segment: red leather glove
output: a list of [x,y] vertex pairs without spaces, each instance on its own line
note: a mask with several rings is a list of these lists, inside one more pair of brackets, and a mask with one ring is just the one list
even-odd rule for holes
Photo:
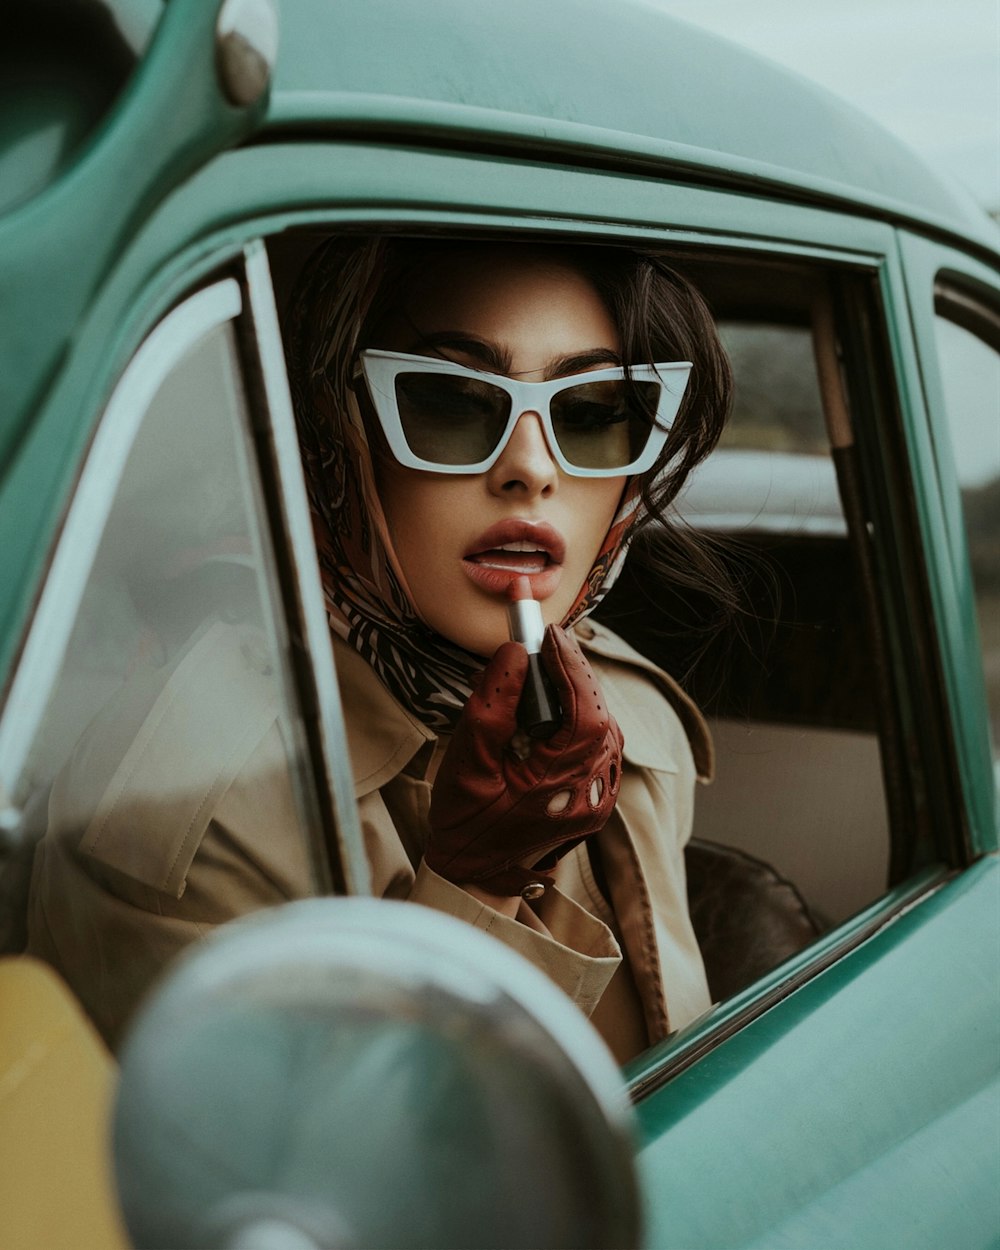
[[522,759],[509,748],[517,729],[516,711],[527,668],[527,653],[519,643],[503,643],[489,662],[461,715],[434,784],[430,809],[431,834],[424,852],[425,863],[440,875],[457,884],[473,883],[496,895],[515,896],[538,882],[545,884],[556,861],[586,837],[604,827],[614,808],[621,778],[622,734],[606,707],[591,667],[577,645],[557,626],[547,628],[541,658],[558,696],[563,717],[561,726],[549,740],[532,740],[529,755]]

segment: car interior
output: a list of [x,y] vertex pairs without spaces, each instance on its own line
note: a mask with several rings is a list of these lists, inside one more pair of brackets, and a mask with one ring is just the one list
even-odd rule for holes
[[825,298],[825,275],[807,268],[748,259],[735,265],[698,259],[677,265],[707,294],[735,370],[735,401],[731,422],[717,450],[695,473],[675,505],[671,524],[707,547],[735,597],[727,607],[701,589],[651,579],[646,550],[675,565],[685,554],[668,527],[651,527],[637,544],[621,578],[599,610],[602,619],[642,652],[682,680],[709,718],[717,753],[715,781],[697,795],[694,836],[687,855],[690,906],[715,998],[721,1001],[748,985],[883,894],[889,883],[890,841],[875,690],[879,662],[861,564],[842,506],[817,363],[817,335],[830,332],[816,309]]

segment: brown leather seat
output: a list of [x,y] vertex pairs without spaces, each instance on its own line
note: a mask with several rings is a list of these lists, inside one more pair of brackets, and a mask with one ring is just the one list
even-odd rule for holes
[[693,926],[704,958],[709,985],[714,1000],[722,1002],[813,942],[824,927],[794,886],[769,865],[739,850],[699,839],[691,839],[686,852],[689,906]]

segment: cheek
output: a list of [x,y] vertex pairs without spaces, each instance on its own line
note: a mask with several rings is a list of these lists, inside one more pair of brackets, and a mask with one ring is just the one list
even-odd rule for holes
[[572,539],[579,561],[586,565],[585,574],[589,569],[601,548],[619,507],[626,479],[622,478],[588,480],[582,479],[572,479],[575,488],[572,500]]
[[557,523],[567,541],[566,575],[557,595],[543,605],[543,615],[547,623],[561,621],[571,609],[586,581],[619,508],[626,478],[588,480],[565,478],[562,485],[561,515]]
[[469,513],[471,504],[462,480],[457,478],[443,478],[387,464],[379,474],[379,491],[389,533],[403,574],[419,604],[422,590],[440,574],[446,546],[455,536],[455,518]]

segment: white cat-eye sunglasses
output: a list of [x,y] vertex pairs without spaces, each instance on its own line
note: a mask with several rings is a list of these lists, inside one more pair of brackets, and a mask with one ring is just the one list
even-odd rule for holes
[[583,477],[603,477],[642,473],[654,465],[679,409],[692,365],[684,362],[604,368],[541,382],[526,382],[477,370],[446,360],[373,349],[360,352],[360,368],[392,454],[405,467],[448,474],[471,474],[489,470],[501,455],[521,415],[527,412],[538,414],[553,458],[565,474]]

